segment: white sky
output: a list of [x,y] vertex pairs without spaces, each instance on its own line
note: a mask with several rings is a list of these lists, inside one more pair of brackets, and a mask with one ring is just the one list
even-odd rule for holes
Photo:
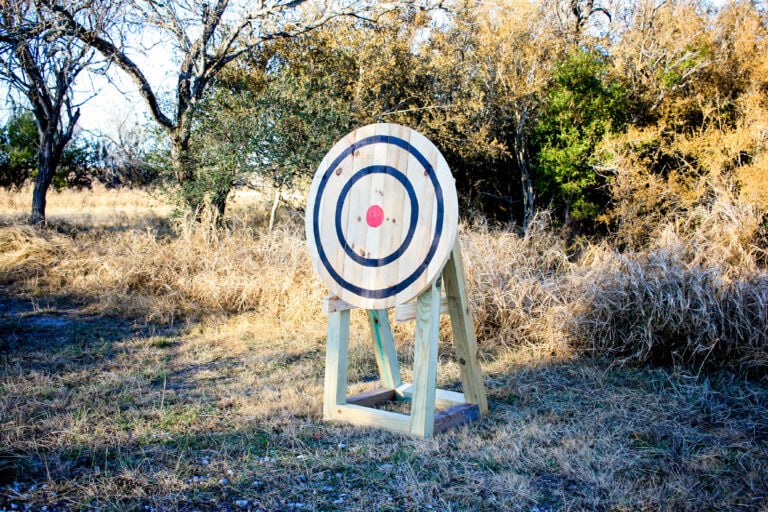
[[[108,71],[111,81],[102,76],[84,75],[78,86],[82,98],[88,98],[89,92],[94,90],[98,91],[97,95],[89,99],[82,105],[79,125],[82,130],[102,133],[113,138],[120,124],[131,125],[147,120],[149,113],[145,100],[140,96],[134,83],[124,72],[114,66]],[[163,92],[168,93],[174,89],[177,76],[174,72],[176,66],[171,62],[170,53],[167,49],[156,46],[143,55],[132,55],[131,57],[145,74],[154,91],[161,97]]]

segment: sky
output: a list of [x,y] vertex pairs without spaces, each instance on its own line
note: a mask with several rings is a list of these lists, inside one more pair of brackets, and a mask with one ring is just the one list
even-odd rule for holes
[[[77,86],[79,98],[88,99],[81,107],[80,129],[95,134],[100,133],[114,139],[121,125],[130,126],[149,121],[150,114],[145,101],[140,95],[134,82],[121,70],[114,66],[108,72],[110,80],[102,76],[84,75]],[[171,60],[171,53],[166,49],[156,45],[145,54],[130,56],[144,73],[155,91],[173,91],[177,76],[175,72],[177,68]],[[92,97],[92,91],[97,91],[97,95]]]

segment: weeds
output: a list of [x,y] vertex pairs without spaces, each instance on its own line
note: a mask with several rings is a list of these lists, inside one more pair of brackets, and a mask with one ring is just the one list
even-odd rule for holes
[[[728,368],[762,378],[768,368],[768,277],[760,262],[764,255],[754,238],[761,228],[754,213],[729,204],[722,198],[712,204],[709,218],[698,208],[686,224],[668,225],[654,245],[645,251],[620,253],[604,243],[584,246],[578,258],[570,257],[563,242],[550,227],[547,215],[539,215],[525,236],[481,226],[463,226],[459,236],[465,252],[470,295],[480,339],[485,348],[527,346],[536,347],[534,352],[567,356],[578,349],[624,362],[671,364],[695,371],[711,368]],[[193,320],[209,315],[255,312],[273,317],[288,325],[311,321],[317,314],[325,290],[311,267],[300,222],[283,222],[278,229],[268,233],[258,221],[265,211],[243,210],[227,219],[227,229],[217,229],[215,220],[180,223],[174,230],[142,229],[39,230],[15,223],[0,229],[0,273],[2,282],[28,294],[65,294],[88,303],[92,312],[112,313],[162,324],[172,324],[176,319]]]

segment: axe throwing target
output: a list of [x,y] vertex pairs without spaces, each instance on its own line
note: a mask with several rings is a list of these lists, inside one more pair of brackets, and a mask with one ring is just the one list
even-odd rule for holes
[[306,235],[314,266],[331,293],[352,305],[367,309],[387,308],[409,301],[427,288],[440,274],[454,245],[457,230],[458,206],[454,181],[444,157],[428,139],[414,130],[394,124],[374,124],[357,129],[338,141],[321,162],[310,187],[305,221]]

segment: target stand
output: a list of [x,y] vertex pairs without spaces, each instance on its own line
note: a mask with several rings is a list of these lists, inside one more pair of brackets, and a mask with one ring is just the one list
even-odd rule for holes
[[[324,419],[381,428],[422,437],[477,419],[488,410],[479,363],[472,314],[467,298],[463,261],[457,237],[458,207],[454,182],[444,158],[429,140],[409,128],[393,124],[373,124],[353,131],[334,145],[319,166],[310,188],[305,224],[308,244],[315,268],[332,293],[323,306],[328,315],[328,329],[323,412]],[[350,312],[354,308],[366,309],[382,388],[347,397]],[[437,389],[438,331],[442,312],[450,314],[457,359],[460,366],[462,393]],[[403,383],[388,314],[394,307],[396,320],[416,320],[416,335],[412,383]],[[410,400],[410,415],[375,408],[380,402]]]

